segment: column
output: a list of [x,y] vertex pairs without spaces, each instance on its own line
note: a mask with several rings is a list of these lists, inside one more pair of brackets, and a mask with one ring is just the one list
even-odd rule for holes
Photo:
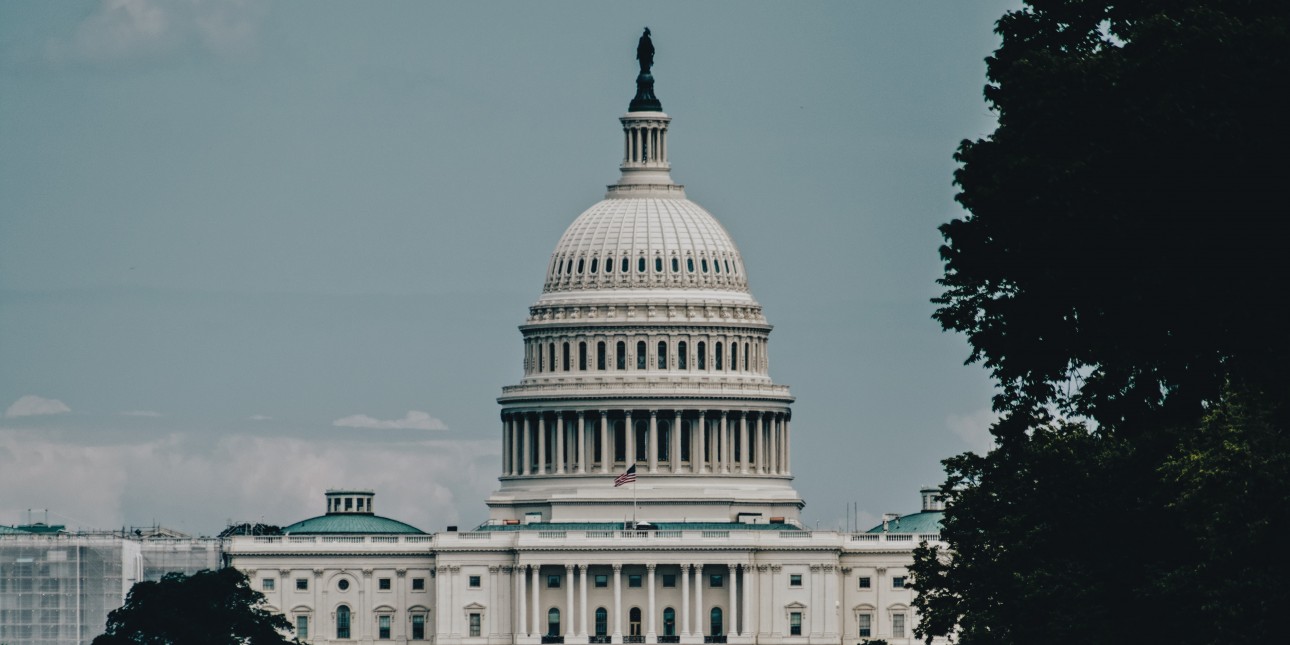
[[626,467],[630,468],[636,461],[635,447],[636,449],[635,430],[632,418],[632,411],[628,409],[625,413],[625,432],[626,448],[625,452],[626,460]]
[[655,625],[655,616],[656,612],[655,597],[655,577],[656,563],[647,563],[648,607],[648,615],[646,629],[646,642],[657,642],[657,635]]
[[718,427],[715,423],[711,428],[705,428],[706,447],[705,458],[705,467],[714,473],[719,472],[719,462],[717,456],[717,446],[719,445],[717,435]]
[[566,603],[564,611],[565,615],[561,616],[561,625],[562,635],[571,635],[574,633],[572,629],[574,616],[574,565],[570,564],[566,564],[566,574],[564,582],[566,589]]
[[692,430],[692,464],[696,465],[693,471],[700,473],[706,472],[706,466],[705,462],[706,458],[705,447],[706,423],[706,412],[700,411],[698,416],[697,427]]
[[502,461],[502,471],[503,475],[511,475],[511,457],[510,428],[508,419],[503,414],[502,421],[502,428],[503,432],[502,441],[503,448]]
[[[526,611],[527,605],[525,584],[526,582],[526,571],[524,566],[517,566],[515,570],[517,617],[515,631],[517,637],[522,636],[527,636],[527,622]],[[441,616],[435,615],[436,620],[438,623]],[[447,612],[446,605],[441,605]]]
[[747,411],[740,412],[740,429],[739,427],[741,452],[740,469],[740,474],[748,474],[751,461],[751,454],[747,418]]
[[556,446],[553,461],[556,467],[554,471],[558,474],[564,474],[565,470],[565,433],[564,412],[559,412],[556,417],[556,427],[555,431],[556,437]]
[[532,599],[531,597],[532,622],[531,635],[535,637],[539,637],[544,633],[541,628],[540,595],[540,565],[534,564],[531,569],[532,573]]
[[658,453],[657,448],[658,441],[657,410],[650,410],[650,418],[646,445],[648,458],[648,472],[653,473],[657,472]]
[[759,588],[757,585],[758,575],[756,566],[744,566],[743,600],[742,611],[744,624],[740,635],[757,637],[757,614],[753,609],[753,597]]
[[679,635],[683,637],[689,636],[691,632],[690,627],[689,586],[689,578],[691,571],[691,566],[687,564],[680,564],[681,592],[682,596]]
[[580,410],[577,413],[577,434],[578,438],[577,457],[577,467],[576,472],[581,474],[588,472],[587,443],[587,430],[585,422],[584,411]]
[[607,420],[607,410],[601,410],[600,424],[601,446],[601,460],[600,473],[609,473],[609,468],[611,449],[609,439]]
[[682,415],[679,410],[675,412],[675,418],[672,426],[671,447],[670,455],[671,459],[671,473],[679,473],[681,466],[681,431]]
[[546,434],[545,413],[541,411],[538,415],[538,422],[537,429],[538,437],[537,441],[538,451],[537,467],[536,472],[543,475],[547,472],[546,467],[546,459],[547,451]]
[[531,472],[531,460],[530,455],[531,449],[530,424],[528,414],[523,414],[523,430],[521,434],[520,446],[522,474],[528,476]]
[[578,636],[582,639],[588,638],[588,613],[587,592],[588,566],[584,564],[580,568],[579,592],[580,596],[579,627]]
[[721,466],[720,473],[727,473],[731,472],[730,463],[733,453],[730,438],[730,428],[728,422],[728,412],[723,410],[721,413],[720,428],[720,450],[719,448]]
[[703,564],[694,564],[695,576],[695,602],[694,621],[692,633],[696,636],[704,635],[703,620],[704,622],[704,608],[702,596],[703,582]]
[[826,637],[832,636],[836,637],[837,633],[838,603],[836,598],[837,592],[837,583],[834,565],[826,564],[823,568],[822,576],[824,585],[824,606],[825,610],[823,631]]
[[737,577],[738,565],[731,562],[728,566],[728,586],[729,592],[728,609],[728,625],[726,630],[729,635],[738,636],[738,610]]
[[622,609],[621,596],[622,598],[621,574],[622,564],[618,563],[612,564],[614,575],[614,605],[613,622],[611,638],[611,643],[622,643],[622,632],[621,627]]
[[791,417],[785,413],[783,421],[784,466],[783,473],[787,475],[791,473]]

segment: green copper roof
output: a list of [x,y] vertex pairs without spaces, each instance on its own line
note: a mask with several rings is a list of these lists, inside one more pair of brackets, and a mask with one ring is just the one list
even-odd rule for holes
[[27,531],[8,526],[0,525],[0,535],[29,535],[31,534]]
[[[522,530],[545,531],[614,531],[623,529],[623,522],[556,522],[552,523],[542,523],[499,525],[482,525],[475,530],[479,531],[517,531]],[[656,530],[664,531],[749,530],[797,531],[802,529],[794,525],[781,523],[775,524],[756,524],[709,522],[654,522],[650,524]]]
[[307,519],[283,528],[283,534],[303,535],[318,534],[424,534],[424,532],[408,524],[392,519],[374,515],[351,513],[325,515]]
[[[904,516],[888,523],[887,533],[939,533],[941,529],[941,521],[944,515],[943,511],[925,511]],[[871,533],[882,533],[884,527],[880,524],[866,532]]]

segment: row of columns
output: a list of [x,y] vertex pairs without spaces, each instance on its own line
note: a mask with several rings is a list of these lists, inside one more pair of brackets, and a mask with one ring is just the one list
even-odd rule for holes
[[641,125],[633,120],[629,126],[625,120],[624,125],[625,138],[624,163],[629,164],[667,163],[666,135],[666,123],[648,124]]
[[[628,464],[645,463],[647,473],[697,473],[789,475],[791,415],[785,411],[719,411],[709,415],[709,411],[657,410],[632,410],[615,411],[613,421],[623,421],[625,446],[624,470]],[[614,458],[616,433],[610,431],[610,410],[579,410],[572,412],[504,412],[502,416],[503,432],[502,475],[511,476],[607,473],[618,463]],[[646,455],[636,455],[636,421],[646,417],[649,423],[644,427]],[[660,415],[669,426],[667,460],[659,459]],[[682,425],[689,426],[689,460],[682,460]],[[595,454],[597,432],[599,436],[600,454]]]
[[[726,564],[725,580],[728,596],[723,612],[722,633],[731,636],[747,635],[757,619],[753,610],[751,589],[759,583],[756,567],[737,563]],[[565,605],[561,612],[561,635],[574,635],[583,639],[596,632],[588,627],[592,621],[588,598],[588,565],[564,564]],[[534,637],[545,635],[545,613],[540,602],[541,564],[518,566],[515,575],[517,612],[515,622],[517,635]],[[677,636],[711,635],[703,598],[704,564],[679,564],[682,601],[680,606]],[[657,642],[658,630],[657,619],[660,614],[656,605],[656,563],[646,563],[647,608],[643,611],[643,635],[647,642]],[[608,617],[607,631],[614,643],[623,643],[622,563],[611,564],[613,575],[613,607]],[[741,598],[739,592],[740,571],[748,587]],[[574,583],[576,573],[578,582],[576,613]],[[693,603],[690,591],[692,577],[694,586]],[[576,632],[570,630],[570,625],[576,625]],[[747,622],[740,622],[741,612]]]
[[[525,374],[605,372],[618,372],[662,369],[670,372],[693,373],[767,373],[767,337],[746,336],[699,336],[699,340],[693,340],[694,336],[651,336],[645,339],[639,336],[620,337],[616,340],[591,340],[600,337],[575,336],[571,337],[533,337],[526,340]],[[670,367],[659,367],[658,343],[665,343],[664,363]],[[623,368],[618,367],[618,346],[623,343]],[[683,343],[685,347],[685,367],[680,367]],[[647,344],[642,355],[640,343]],[[602,351],[605,364],[601,368]],[[644,356],[644,367],[639,366]]]

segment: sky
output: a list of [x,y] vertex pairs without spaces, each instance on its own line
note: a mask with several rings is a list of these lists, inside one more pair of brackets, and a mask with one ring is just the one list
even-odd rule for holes
[[547,261],[564,228],[618,179],[621,117],[634,93],[635,43],[646,25],[654,39],[656,91],[672,120],[669,141],[673,178],[730,231],[745,261],[753,293],[771,323],[771,376],[793,390],[793,466],[806,525],[837,529],[851,521],[866,530],[885,513],[918,511],[918,488],[943,481],[941,459],[988,446],[992,384],[981,365],[965,365],[969,346],[931,320],[941,268],[937,225],[964,214],[953,200],[953,152],[961,140],[988,136],[996,121],[982,98],[986,58],[998,45],[993,23],[1016,2],[382,3],[104,0],[0,4],[0,525],[45,519],[79,529],[159,524],[207,536],[236,521],[286,524],[322,513],[325,488],[372,487],[377,512],[431,531],[483,522],[500,467],[499,390],[522,376],[520,324],[540,293]]

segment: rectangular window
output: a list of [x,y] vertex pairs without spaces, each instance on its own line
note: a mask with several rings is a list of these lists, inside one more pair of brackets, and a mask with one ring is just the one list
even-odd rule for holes
[[414,640],[425,640],[425,629],[426,617],[421,614],[415,614],[411,616],[411,638]]
[[606,588],[608,585],[608,576],[603,574],[599,574],[594,576],[594,586],[598,588]]
[[871,577],[860,577],[858,580],[858,589],[867,589],[871,588]]
[[905,638],[905,613],[894,613],[892,616],[892,635],[896,638]]
[[710,574],[710,587],[719,588],[724,586],[724,579],[722,574]]
[[378,617],[378,639],[391,639],[391,616],[387,615],[382,615]]
[[790,612],[790,635],[795,636],[801,636],[801,628],[802,616],[801,612]]
[[469,576],[468,582],[471,588],[481,588],[481,576]]
[[789,583],[791,587],[802,587],[802,576],[799,574],[791,574]]
[[425,591],[425,578],[413,578],[411,582],[412,590],[417,591]]
[[304,591],[308,590],[308,578],[296,578],[295,581],[295,586],[298,591]]
[[629,574],[628,577],[629,587],[638,588],[642,586],[642,576],[639,574]]
[[893,576],[892,581],[892,589],[902,589],[906,587],[906,576]]
[[265,591],[273,591],[275,588],[275,579],[271,578],[263,578],[262,581],[262,589]]
[[391,579],[387,578],[378,578],[378,590],[391,590]]
[[859,629],[858,634],[859,637],[868,637],[872,635],[872,615],[867,613],[858,614],[858,625]]
[[295,633],[298,640],[307,640],[309,637],[309,617],[304,615],[300,615],[296,617]]
[[471,613],[469,616],[469,635],[472,637],[481,637],[481,622],[482,615],[479,613]]
[[662,586],[665,588],[672,588],[676,586],[676,574],[662,574]]
[[561,584],[561,576],[557,575],[547,575],[547,587],[551,589],[560,588]]

